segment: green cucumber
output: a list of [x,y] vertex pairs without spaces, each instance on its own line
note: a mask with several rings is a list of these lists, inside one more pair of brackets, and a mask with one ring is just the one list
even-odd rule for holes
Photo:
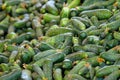
[[112,12],[110,10],[106,9],[97,9],[93,10],[89,10],[81,12],[80,15],[87,15],[89,17],[95,16],[99,19],[107,19],[111,17],[112,16]]
[[46,36],[54,36],[60,34],[67,33],[68,32],[72,32],[72,30],[73,29],[64,27],[61,27],[57,28],[50,29],[46,32]]
[[16,69],[12,71],[11,72],[0,77],[0,80],[18,80],[20,78],[22,71],[18,69]]
[[106,66],[97,70],[96,75],[98,77],[103,77],[108,75],[114,71],[118,71],[119,70],[119,66],[115,65],[110,65],[112,66]]

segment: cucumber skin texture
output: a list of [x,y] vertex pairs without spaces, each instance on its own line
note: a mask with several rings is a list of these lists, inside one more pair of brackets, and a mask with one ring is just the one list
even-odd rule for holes
[[81,0],[73,0],[68,6],[69,8],[73,8],[80,4]]
[[62,77],[62,70],[59,68],[55,69],[53,72],[53,76],[55,80],[63,80]]
[[116,71],[113,72],[104,79],[105,80],[117,80],[117,78],[118,78],[120,74],[120,70]]
[[96,72],[96,76],[99,77],[103,77],[108,75],[114,71],[120,70],[118,69],[120,68],[116,65],[112,65],[110,66],[106,66],[102,68],[101,68]]
[[15,70],[7,74],[0,77],[0,80],[18,80],[20,78],[22,71],[20,70]]
[[52,80],[52,71],[53,63],[51,59],[46,59],[44,62],[43,66],[43,70],[46,78],[48,80]]
[[56,53],[54,54],[53,54],[45,58],[43,58],[35,62],[34,65],[42,66],[43,65],[45,60],[47,59],[51,59],[51,60],[53,63],[59,61],[64,60],[65,54],[63,53]]
[[93,10],[89,10],[81,12],[80,15],[87,15],[89,17],[95,16],[99,19],[107,19],[111,17],[112,16],[112,12],[110,10],[106,9],[97,9]]
[[42,52],[41,52],[37,54],[33,57],[33,60],[37,61],[38,60],[45,57],[53,54],[57,52],[56,50],[47,50]]
[[118,32],[114,32],[113,37],[114,35],[114,38],[120,41],[120,33]]
[[57,16],[47,13],[46,12],[43,16],[43,20],[46,22],[51,22],[49,21],[56,20],[58,23],[60,20],[60,16]]
[[84,65],[88,62],[84,61],[82,61],[77,64],[77,65],[73,67],[73,70],[72,68],[68,74],[77,74],[82,67],[84,67]]
[[61,27],[57,28],[50,29],[46,32],[46,36],[51,36],[49,37],[54,36],[60,34],[67,33],[68,32],[72,32],[72,30],[73,29],[64,27]]
[[68,7],[63,7],[62,12],[61,10],[60,17],[63,18],[69,18],[70,10]]
[[83,77],[77,74],[69,74],[65,76],[64,79],[65,80],[88,80]]
[[6,56],[0,55],[0,63],[4,63],[2,62],[7,63],[8,62],[8,58]]

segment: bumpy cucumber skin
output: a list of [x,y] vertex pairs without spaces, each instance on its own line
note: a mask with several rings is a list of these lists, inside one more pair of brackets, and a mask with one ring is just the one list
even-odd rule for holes
[[11,72],[7,74],[0,77],[0,80],[18,80],[20,78],[22,71],[18,69],[19,70],[14,70]]
[[111,17],[112,16],[112,12],[110,10],[106,9],[97,9],[93,10],[89,10],[81,12],[80,15],[86,15],[90,17],[95,16],[99,19],[107,19]]
[[112,65],[110,66],[106,66],[100,69],[96,72],[96,76],[99,77],[103,77],[108,75],[114,71],[120,70],[118,69],[120,68],[116,65]]

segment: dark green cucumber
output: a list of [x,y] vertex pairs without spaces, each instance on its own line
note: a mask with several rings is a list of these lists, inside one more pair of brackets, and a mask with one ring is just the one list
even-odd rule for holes
[[98,19],[96,16],[92,16],[91,19],[91,20],[94,25],[94,26],[98,27],[100,24],[99,20]]
[[51,59],[46,59],[44,62],[43,66],[43,70],[45,75],[45,78],[48,80],[52,80],[53,78],[52,77],[52,73],[53,63]]
[[4,19],[7,15],[5,12],[6,11],[2,11],[1,13],[0,11],[0,21]]
[[56,53],[57,51],[58,50],[51,49],[49,50],[48,50],[41,52],[37,53],[33,58],[33,60],[37,61],[38,60],[47,56],[49,56]]
[[96,53],[100,53],[105,51],[105,48],[102,46],[94,44],[87,44],[83,46],[82,45],[82,49],[86,51],[88,51]]
[[65,58],[70,60],[73,61],[80,60],[91,57],[95,56],[97,54],[90,52],[81,52],[77,51],[79,52],[75,52],[66,56]]
[[[107,7],[107,6],[111,5],[115,2],[114,0],[109,0],[109,1],[100,1],[100,2],[95,2],[95,3],[92,3],[92,1],[89,2],[89,0],[86,1],[84,1],[87,2],[87,4],[86,3],[85,4],[82,4],[82,6],[79,6],[77,8],[80,11],[84,11],[84,10],[98,9],[99,8]],[[98,4],[101,3],[101,4]],[[92,4],[91,3],[92,3]]]
[[49,44],[45,42],[41,42],[38,46],[38,48],[42,51],[53,49],[55,48]]
[[98,77],[103,77],[108,75],[114,71],[118,71],[119,70],[119,66],[115,65],[110,65],[112,66],[106,66],[97,70],[96,75]]
[[[43,65],[45,60],[47,59],[51,59],[52,62],[55,63],[53,62],[58,62],[64,60],[65,54],[61,52],[60,52],[53,54],[47,57],[40,59],[33,64],[41,66]],[[53,57],[54,57],[54,58],[53,59]]]
[[97,66],[105,62],[105,60],[104,59],[97,56],[96,56],[89,58],[85,60],[87,62],[93,66]]
[[18,69],[16,69],[12,71],[11,72],[0,77],[0,80],[18,80],[20,78],[21,74],[22,71]]
[[117,80],[120,75],[120,70],[116,71],[114,71],[103,80]]
[[0,41],[0,52],[3,52],[4,48],[5,41],[4,43],[4,41]]
[[13,39],[12,38],[10,42],[12,43],[16,43],[19,44],[23,42],[24,40],[28,40],[34,37],[35,36],[34,33],[28,32],[29,33],[24,33],[17,37]]
[[[63,43],[67,37],[72,35],[73,34],[69,32],[67,33],[63,33],[55,36],[49,37],[46,41],[46,43],[50,44],[51,46],[56,47],[60,46],[61,43]],[[64,44],[62,44],[62,45],[63,45]]]
[[0,29],[3,29],[5,31],[8,29],[10,20],[10,16],[8,15],[9,16],[5,16],[7,17],[3,19],[0,23]]
[[85,61],[80,61],[79,63],[72,68],[68,74],[78,74],[79,70],[84,67],[87,62]]
[[120,57],[119,58],[120,54],[118,54],[117,50],[113,50],[111,49],[106,52],[101,53],[100,56],[106,60],[109,61],[115,61],[119,59]]
[[8,58],[6,56],[0,55],[0,63],[7,63],[8,62]]
[[65,80],[88,80],[78,74],[69,74],[65,76],[64,79]]
[[26,45],[27,49],[24,49],[26,50],[22,52],[21,56],[21,60],[23,63],[27,63],[31,62],[32,58],[35,54],[34,50],[33,49],[33,48],[28,45],[27,46]]
[[119,28],[120,24],[119,25],[120,19],[117,20],[113,21],[102,27],[102,28],[106,28],[106,27],[111,31],[117,30]]
[[62,68],[63,67],[64,69],[68,69],[72,68],[72,61],[68,59],[65,59],[63,62]]
[[80,15],[87,15],[89,17],[95,16],[99,19],[107,19],[111,17],[112,16],[112,12],[110,10],[106,9],[97,9],[93,10],[89,10],[81,12]]

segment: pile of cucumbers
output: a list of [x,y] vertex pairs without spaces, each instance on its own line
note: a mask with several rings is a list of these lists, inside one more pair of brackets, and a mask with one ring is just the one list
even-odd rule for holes
[[0,0],[0,80],[119,80],[120,78],[120,0]]

